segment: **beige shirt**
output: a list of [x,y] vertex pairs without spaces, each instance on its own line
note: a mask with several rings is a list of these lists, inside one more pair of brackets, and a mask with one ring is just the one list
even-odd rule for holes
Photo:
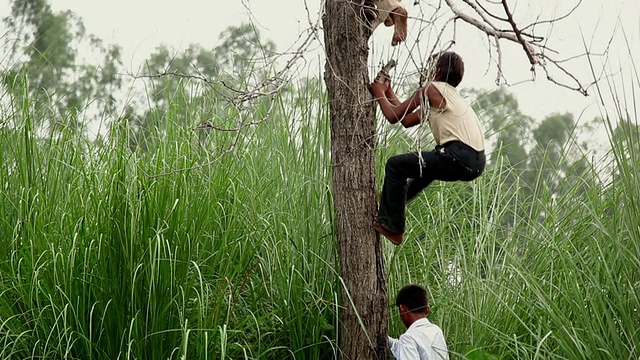
[[378,15],[377,19],[373,22],[373,30],[380,24],[384,22],[392,11],[399,7],[402,7],[400,0],[374,0],[374,4],[377,9]]
[[479,120],[473,109],[461,96],[456,88],[445,82],[432,82],[433,86],[441,93],[446,102],[445,109],[430,108],[429,124],[437,145],[441,145],[454,140],[460,141],[468,145],[478,151],[484,150],[484,137],[482,128]]

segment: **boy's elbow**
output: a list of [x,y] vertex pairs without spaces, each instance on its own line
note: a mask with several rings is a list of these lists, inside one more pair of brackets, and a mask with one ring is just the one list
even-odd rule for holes
[[401,123],[404,128],[408,128],[412,127],[416,125],[416,123],[409,121],[407,120],[409,119],[403,119],[401,122]]
[[392,124],[395,124],[403,119],[399,117],[394,113],[385,113],[384,115],[388,122]]
[[418,114],[414,113],[413,113],[403,118],[401,122],[404,128],[409,128],[419,124],[420,120],[419,116],[415,116]]

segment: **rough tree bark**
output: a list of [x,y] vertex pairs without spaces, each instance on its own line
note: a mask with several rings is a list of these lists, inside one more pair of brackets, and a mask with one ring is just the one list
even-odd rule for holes
[[381,241],[372,226],[372,221],[376,211],[374,154],[375,146],[375,127],[374,106],[368,88],[369,78],[367,65],[368,53],[368,39],[371,33],[362,21],[360,0],[349,1],[341,0],[326,0],[323,21],[326,51],[325,80],[330,101],[332,177],[335,214],[335,227],[338,251],[340,275],[345,284],[342,288],[339,339],[342,359],[388,359],[387,343],[388,301]]

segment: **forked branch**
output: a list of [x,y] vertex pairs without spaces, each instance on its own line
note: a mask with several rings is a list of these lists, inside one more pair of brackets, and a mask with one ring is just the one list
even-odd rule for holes
[[[470,9],[463,9],[453,0],[444,0],[454,14],[455,19],[459,19],[477,28],[491,38],[495,39],[495,44],[498,61],[498,79],[501,79],[502,70],[500,40],[507,40],[521,45],[534,73],[537,66],[542,68],[550,81],[561,86],[577,91],[584,95],[588,95],[587,90],[576,76],[567,69],[562,62],[551,58],[546,54],[555,52],[548,47],[544,38],[533,34],[529,29],[533,29],[537,25],[559,21],[568,17],[578,7],[582,0],[578,0],[577,5],[566,14],[554,19],[540,20],[523,26],[519,26],[510,7],[507,0],[492,1],[488,6],[483,5],[480,0],[462,0]],[[548,65],[558,68],[572,85],[554,79],[549,73]],[[501,12],[488,9],[490,5],[501,5]],[[589,56],[588,51],[580,56]]]

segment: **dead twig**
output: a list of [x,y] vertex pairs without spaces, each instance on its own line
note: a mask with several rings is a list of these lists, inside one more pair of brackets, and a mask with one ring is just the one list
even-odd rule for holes
[[[501,5],[503,14],[492,12],[478,0],[462,0],[473,12],[467,12],[460,8],[454,0],[444,0],[454,14],[456,18],[468,23],[495,40],[494,46],[497,53],[497,62],[498,72],[496,80],[498,84],[504,78],[502,67],[502,51],[499,40],[505,40],[520,44],[531,66],[531,71],[535,73],[536,66],[543,68],[549,81],[566,88],[579,92],[584,95],[588,95],[586,88],[574,74],[565,67],[562,61],[551,58],[548,53],[558,53],[547,46],[547,39],[526,31],[540,24],[551,23],[565,19],[576,10],[583,0],[579,0],[567,13],[553,19],[545,20],[539,20],[525,26],[519,26],[515,20],[507,0],[491,1],[492,5]],[[574,84],[572,85],[556,80],[551,74],[548,68],[549,63],[556,68]],[[572,57],[576,58],[588,56],[589,52]]]
[[536,55],[531,47],[530,43],[523,38],[522,34],[514,20],[511,12],[508,7],[507,0],[502,0],[502,4],[504,9],[507,16],[507,19],[513,30],[519,43],[521,44],[527,56],[532,67],[532,71],[534,70],[533,66],[534,66],[539,62]]

